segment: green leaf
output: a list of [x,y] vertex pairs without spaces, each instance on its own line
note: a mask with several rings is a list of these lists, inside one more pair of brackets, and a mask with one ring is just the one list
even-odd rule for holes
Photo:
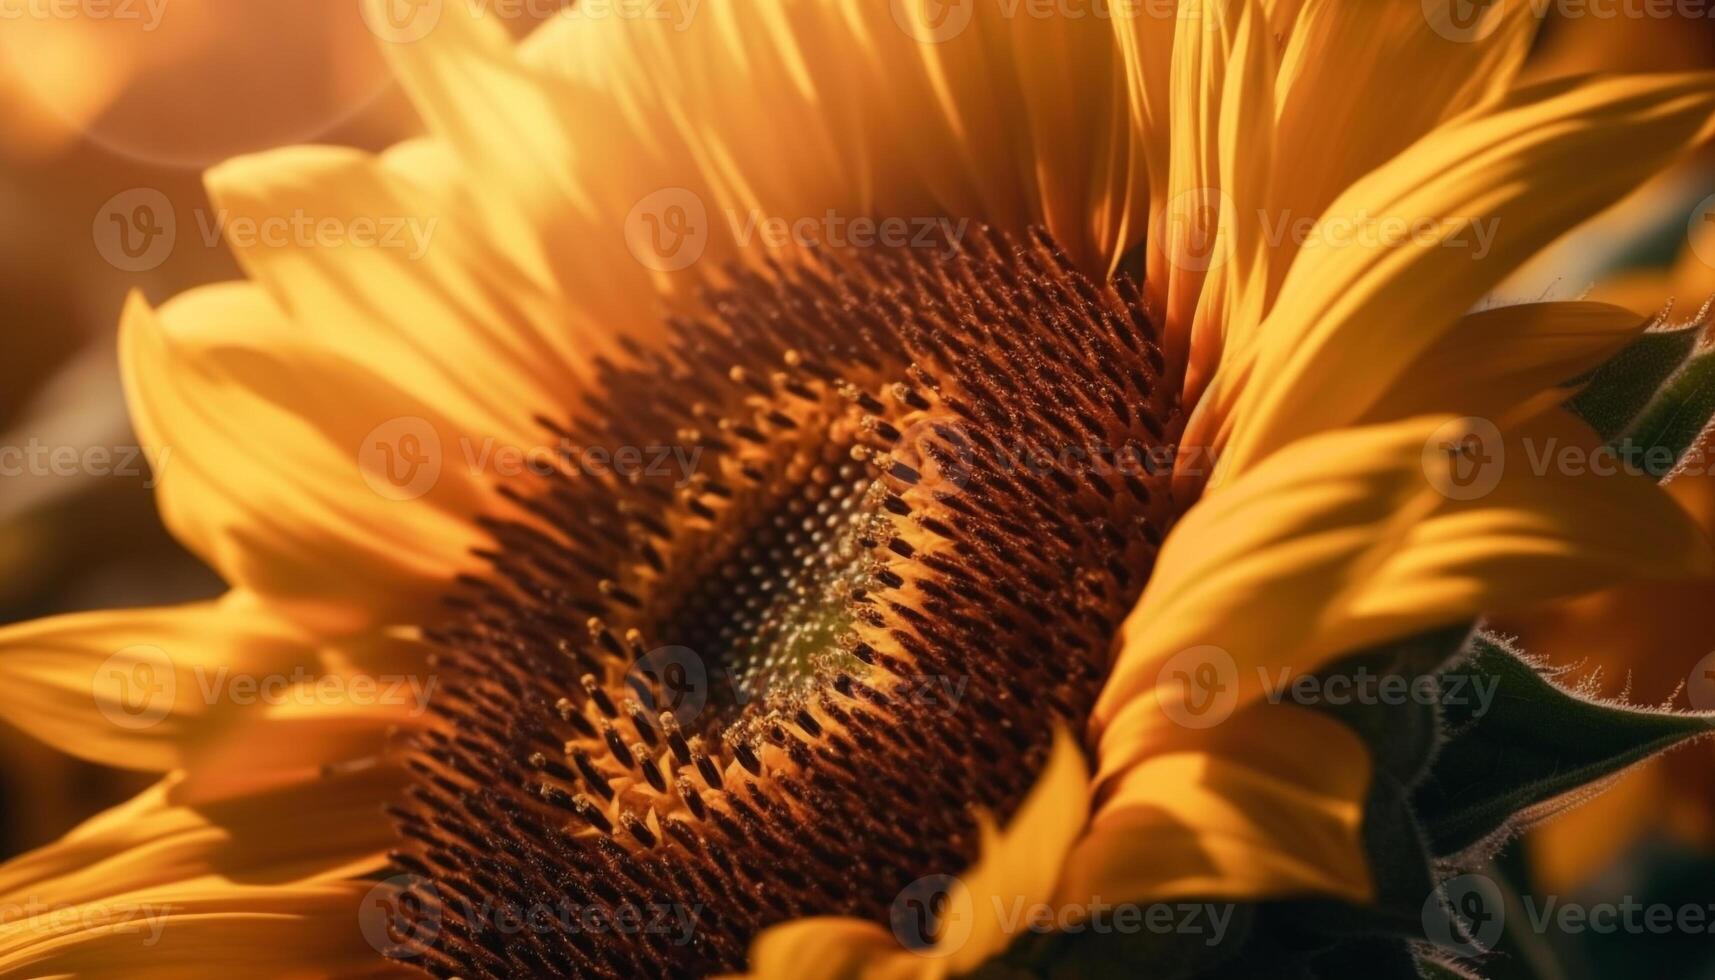
[[1703,432],[1715,410],[1715,352],[1703,352],[1688,359],[1674,376],[1664,383],[1650,403],[1620,438],[1617,444],[1623,459],[1635,470],[1648,473],[1658,480],[1664,478]]
[[1473,656],[1447,678],[1465,675],[1494,686],[1491,703],[1485,708],[1482,697],[1455,699],[1450,691],[1443,707],[1447,738],[1427,780],[1415,791],[1415,808],[1435,855],[1445,858],[1506,837],[1519,823],[1546,811],[1564,797],[1686,740],[1715,733],[1715,715],[1659,711],[1593,701],[1562,688],[1494,637],[1480,635],[1473,640]]
[[1709,322],[1701,315],[1695,323],[1682,327],[1646,332],[1618,355],[1589,376],[1585,388],[1568,403],[1572,410],[1592,425],[1628,468],[1661,479],[1666,477],[1709,425],[1715,413],[1715,349],[1703,342]]
[[1582,390],[1568,405],[1610,444],[1621,438],[1645,412],[1660,390],[1694,355],[1704,328],[1700,323],[1688,327],[1648,331],[1591,374]]
[[[1353,698],[1341,705],[1307,705],[1330,715],[1348,725],[1364,739],[1377,769],[1390,775],[1405,787],[1415,787],[1427,774],[1442,737],[1438,699],[1419,700],[1407,697],[1402,704],[1397,697],[1389,700]],[[1355,682],[1344,686],[1345,690],[1363,690],[1357,679],[1398,678],[1411,685],[1429,681],[1460,655],[1476,624],[1433,631],[1349,656],[1320,673],[1320,690],[1331,690],[1328,680],[1339,675]]]

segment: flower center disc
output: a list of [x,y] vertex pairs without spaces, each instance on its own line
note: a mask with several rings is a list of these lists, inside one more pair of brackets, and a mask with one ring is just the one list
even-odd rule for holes
[[1043,232],[1023,244],[986,232],[950,256],[885,252],[821,256],[766,276],[741,270],[709,299],[710,319],[674,323],[672,345],[611,365],[577,418],[550,427],[570,447],[673,447],[695,465],[625,473],[564,471],[508,492],[520,516],[491,520],[493,574],[457,595],[455,621],[430,633],[445,678],[429,725],[406,749],[414,784],[392,813],[403,839],[394,860],[414,881],[394,925],[398,957],[442,976],[697,976],[742,968],[751,939],[767,926],[807,915],[850,915],[885,924],[900,889],[929,874],[959,874],[976,859],[975,811],[1009,817],[1041,772],[1057,725],[1080,733],[1104,678],[1116,628],[1138,598],[1174,513],[1166,480],[1181,422],[1148,314],[1129,281],[1098,285],[1078,274]]

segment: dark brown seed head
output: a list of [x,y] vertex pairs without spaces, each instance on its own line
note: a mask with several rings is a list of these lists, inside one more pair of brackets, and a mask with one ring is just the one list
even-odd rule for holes
[[759,930],[801,915],[849,915],[885,923],[900,888],[926,875],[961,872],[976,856],[975,809],[1009,816],[1041,771],[1056,725],[1080,732],[1105,674],[1116,627],[1138,597],[1173,513],[1163,461],[1181,426],[1149,317],[1128,282],[1097,285],[1074,271],[1043,233],[1021,244],[990,233],[948,257],[886,253],[833,256],[765,275],[741,271],[708,298],[709,320],[673,323],[671,344],[604,369],[598,392],[570,421],[545,423],[571,447],[636,448],[638,465],[625,473],[568,466],[534,486],[508,489],[530,518],[498,527],[491,577],[459,597],[460,620],[431,634],[445,650],[445,679],[432,730],[408,746],[416,784],[399,812],[399,864],[418,878],[410,907],[434,922],[397,923],[403,958],[439,975],[682,976],[738,969]]

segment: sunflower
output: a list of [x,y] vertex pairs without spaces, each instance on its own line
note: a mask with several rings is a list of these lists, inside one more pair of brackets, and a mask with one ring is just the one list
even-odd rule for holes
[[6,719],[84,758],[165,775],[144,795],[0,869],[0,962],[9,974],[354,975],[409,968],[440,975],[960,975],[1014,954],[1028,929],[990,910],[1044,908],[1066,934],[1110,904],[1323,897],[1362,907],[1388,888],[1365,849],[1383,760],[1354,725],[1264,696],[1264,675],[1309,676],[1348,655],[1616,580],[1708,574],[1712,562],[1693,524],[1652,482],[1504,468],[1471,495],[1446,448],[1484,439],[1585,439],[1561,388],[1633,341],[1645,323],[1623,309],[1584,302],[1472,309],[1519,262],[1698,143],[1715,113],[1715,78],[1687,75],[1510,86],[1536,26],[1525,4],[1493,8],[1474,30],[1438,7],[1227,1],[1079,16],[1027,6],[774,0],[561,16],[516,48],[498,23],[454,2],[414,25],[377,0],[387,53],[429,134],[378,156],[325,146],[287,149],[223,164],[207,183],[230,228],[318,230],[231,237],[248,279],[126,309],[121,332],[128,397],[146,443],[174,449],[158,488],[166,523],[232,587],[218,602],[53,619],[0,631]]

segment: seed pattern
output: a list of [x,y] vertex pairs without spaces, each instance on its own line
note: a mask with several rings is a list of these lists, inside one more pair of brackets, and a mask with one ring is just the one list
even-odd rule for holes
[[[742,968],[750,941],[771,923],[819,913],[886,921],[898,890],[923,875],[960,872],[976,858],[975,810],[1009,816],[1042,770],[1056,724],[1080,732],[1104,678],[1117,625],[1137,600],[1175,510],[1166,474],[1132,464],[1175,445],[1182,423],[1146,307],[1128,280],[1098,286],[1075,271],[1044,231],[1019,242],[986,230],[949,257],[897,252],[819,253],[797,266],[735,271],[706,297],[707,318],[671,322],[671,342],[601,366],[602,382],[569,421],[541,420],[570,446],[683,445],[699,454],[693,477],[560,472],[505,490],[520,516],[490,519],[492,575],[461,582],[452,623],[430,631],[444,682],[431,725],[403,749],[415,781],[392,813],[402,841],[393,859],[414,881],[394,927],[401,958],[440,976],[691,976]],[[635,928],[501,928],[542,909],[601,911]],[[691,934],[647,927],[659,908],[695,911]],[[1077,465],[1061,465],[1071,447],[1104,447]]]

